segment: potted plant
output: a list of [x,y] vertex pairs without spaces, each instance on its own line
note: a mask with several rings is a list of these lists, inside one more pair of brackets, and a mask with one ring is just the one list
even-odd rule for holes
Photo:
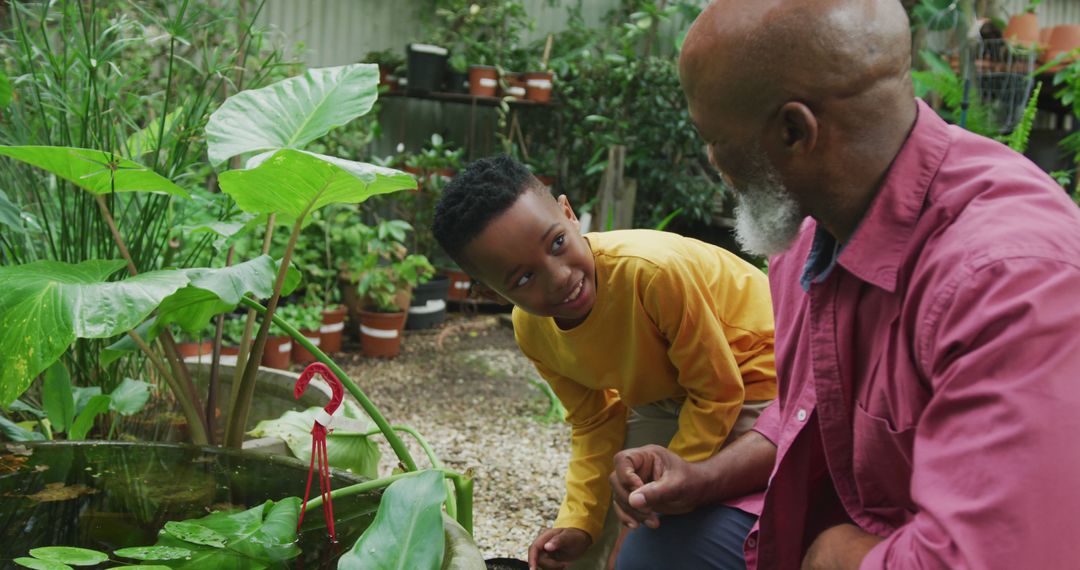
[[469,93],[475,96],[494,97],[498,88],[499,70],[496,66],[500,65],[514,47],[524,31],[533,27],[533,22],[529,17],[521,0],[438,0],[435,4],[434,17],[428,22],[433,36],[440,43],[451,47],[456,56],[461,54],[454,66],[462,69],[468,63]]
[[395,357],[400,351],[400,332],[404,327],[408,302],[402,307],[402,295],[407,299],[412,287],[428,280],[435,271],[424,255],[409,254],[403,242],[407,231],[413,229],[407,223],[400,220],[381,221],[375,228],[367,227],[363,234],[366,252],[357,288],[361,300],[360,325],[362,350],[366,356],[385,357]]
[[379,51],[370,51],[363,59],[364,62],[377,64],[379,67],[379,85],[384,86],[390,91],[395,91],[397,87],[399,74],[404,67],[405,61],[403,56],[391,49],[387,49]]
[[293,346],[292,340],[285,331],[276,325],[272,325],[261,362],[262,365],[271,368],[282,370],[287,370],[292,362]]
[[208,359],[212,353],[214,337],[216,332],[216,328],[212,322],[206,325],[196,334],[192,334],[185,331],[183,329],[179,330],[177,336],[179,340],[177,348],[181,356],[186,359],[194,359],[198,361]]
[[452,178],[461,166],[464,151],[445,140],[439,133],[433,133],[429,141],[420,152],[407,157],[405,161],[406,171],[419,175],[421,186],[428,177],[435,176],[441,176],[447,178]]
[[[322,322],[322,308],[317,305],[309,305],[296,303],[287,305],[281,307],[282,318],[294,325],[309,342],[316,346],[321,346],[321,336],[320,329]],[[306,364],[316,360],[315,356],[306,348],[300,344],[292,347],[291,359],[294,364]]]

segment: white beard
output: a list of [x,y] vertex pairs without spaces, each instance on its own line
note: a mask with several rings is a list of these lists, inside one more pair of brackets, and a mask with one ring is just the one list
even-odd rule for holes
[[755,177],[735,192],[736,201],[735,214],[735,237],[743,249],[753,254],[764,256],[771,256],[787,250],[797,237],[804,217],[800,206],[786,189],[777,171],[767,163],[764,156],[758,156],[755,167]]

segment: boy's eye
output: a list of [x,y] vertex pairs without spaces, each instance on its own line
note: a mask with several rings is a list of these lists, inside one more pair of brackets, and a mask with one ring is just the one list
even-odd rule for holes
[[552,247],[552,251],[556,251],[562,248],[565,242],[565,235],[559,235],[553,242]]
[[526,272],[518,279],[515,285],[518,287],[525,285],[531,278],[533,274],[530,272]]

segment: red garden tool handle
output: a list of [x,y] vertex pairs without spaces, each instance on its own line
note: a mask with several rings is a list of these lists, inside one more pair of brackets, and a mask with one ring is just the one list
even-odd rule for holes
[[[332,391],[332,397],[328,404],[324,407],[324,411],[330,415],[336,412],[343,400],[344,390],[342,383],[326,365],[316,362],[307,366],[301,374],[294,387],[294,398],[299,399],[306,390],[312,378],[317,374],[321,375],[330,386]],[[330,422],[322,423],[325,426]]]

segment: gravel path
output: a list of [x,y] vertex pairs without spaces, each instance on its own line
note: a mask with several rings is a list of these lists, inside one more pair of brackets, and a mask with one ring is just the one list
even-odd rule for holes
[[[440,330],[406,332],[401,356],[392,360],[365,359],[355,352],[357,347],[346,346],[346,353],[336,357],[392,423],[412,425],[426,438],[445,465],[460,472],[472,469],[475,477],[474,536],[486,558],[501,557],[527,558],[527,548],[538,530],[555,519],[563,492],[563,474],[569,458],[569,426],[562,422],[546,423],[541,419],[548,410],[548,398],[528,380],[539,378],[530,362],[517,350],[511,329],[492,316],[463,317],[451,315],[441,351],[438,344]],[[383,444],[383,476],[392,469],[393,450]],[[419,462],[424,456],[418,446],[410,443],[410,451]]]

